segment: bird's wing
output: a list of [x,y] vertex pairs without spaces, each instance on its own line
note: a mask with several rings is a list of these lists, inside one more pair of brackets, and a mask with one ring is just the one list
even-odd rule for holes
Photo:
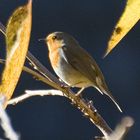
[[102,78],[102,74],[98,66],[95,61],[84,49],[79,46],[79,44],[74,45],[72,46],[65,46],[65,44],[62,48],[64,52],[65,58],[66,59],[68,63],[70,63],[73,68],[78,71],[84,75],[90,80],[94,83],[96,78],[99,74]]

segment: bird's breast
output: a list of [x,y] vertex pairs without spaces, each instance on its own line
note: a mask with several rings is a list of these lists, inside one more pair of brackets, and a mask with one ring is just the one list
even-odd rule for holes
[[58,49],[60,50],[54,52],[51,54],[50,55],[51,64],[55,72],[60,78],[61,79],[66,83],[71,86],[80,87],[87,87],[91,85],[91,82],[84,76],[78,71],[71,66],[71,64],[69,64],[69,62],[66,57],[65,54],[62,49]]
[[49,56],[51,64],[54,70],[55,69],[58,67],[60,59],[60,56],[58,50],[57,50],[53,52],[49,52]]

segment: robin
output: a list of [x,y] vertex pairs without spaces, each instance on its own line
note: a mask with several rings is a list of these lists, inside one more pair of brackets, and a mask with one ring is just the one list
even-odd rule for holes
[[59,78],[71,87],[76,87],[81,88],[77,95],[80,95],[83,90],[88,87],[93,87],[97,89],[101,94],[105,94],[110,97],[110,98],[115,104],[121,113],[122,111],[118,104],[112,95],[108,88],[103,75],[100,69],[93,58],[82,48],[80,46],[76,39],[75,39],[70,35],[66,33],[62,32],[54,32],[50,34],[45,38],[45,41],[48,47],[49,53],[49,58],[52,66],[55,72],[59,77]]

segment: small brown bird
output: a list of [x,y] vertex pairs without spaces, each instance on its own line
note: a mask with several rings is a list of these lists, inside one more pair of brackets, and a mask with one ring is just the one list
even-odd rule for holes
[[110,97],[120,111],[121,113],[122,111],[118,104],[112,95],[107,86],[103,75],[100,69],[93,58],[82,48],[80,46],[78,42],[70,35],[66,33],[62,32],[55,32],[48,35],[45,40],[48,46],[49,52],[49,58],[52,66],[56,74],[67,84],[71,87],[77,87],[82,89],[78,92],[80,93],[86,88],[91,86],[92,87],[96,88],[101,94],[105,94]]

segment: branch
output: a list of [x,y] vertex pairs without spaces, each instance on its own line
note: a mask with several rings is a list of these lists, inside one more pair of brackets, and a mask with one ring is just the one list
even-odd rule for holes
[[[85,102],[85,100],[78,97],[74,95],[74,94],[70,89],[68,90],[62,88],[61,91],[57,90],[48,90],[40,91],[42,90],[36,91],[26,91],[26,93],[25,94],[13,99],[12,99],[7,103],[10,104],[15,104],[19,102],[23,101],[23,100],[33,96],[37,96],[40,95],[38,96],[50,95],[57,96],[55,95],[60,96],[64,96],[68,98],[72,101],[73,104],[77,106],[77,108],[81,110],[81,112],[83,112],[85,116],[89,117],[89,118],[91,121],[92,122],[97,126],[106,137],[108,137],[108,135],[112,133],[112,131],[103,119],[98,113],[96,109],[91,105],[91,103],[89,104]],[[67,92],[67,96],[66,94]]]
[[19,135],[16,133],[12,127],[10,120],[10,118],[9,118],[7,113],[6,112],[3,108],[3,104],[5,99],[4,99],[3,95],[0,99],[0,124],[3,129],[5,133],[5,137],[9,139],[10,140],[19,140]]
[[[46,78],[37,72],[25,66],[23,66],[23,71],[24,71],[33,76],[37,79],[45,83],[46,84],[53,86],[55,86],[51,81],[47,80],[46,79]],[[3,64],[5,63],[5,60],[4,59],[0,59],[0,63]],[[56,86],[56,88],[57,88],[57,87]]]
[[8,101],[8,105],[15,105],[20,102],[21,102],[26,99],[34,96],[64,96],[64,95],[61,91],[57,90],[27,90],[24,92],[26,93],[18,97],[16,97]]
[[[95,137],[96,140],[122,140],[127,133],[134,123],[134,120],[130,117],[124,117],[121,122],[117,125],[116,129],[109,135],[107,139],[104,137]],[[9,101],[8,100],[8,105],[16,105],[18,103],[23,101],[28,98],[35,96],[62,96],[66,97],[61,91],[57,90],[27,90],[24,92],[26,93],[18,97],[14,98]],[[91,104],[91,102],[89,104],[90,108],[92,106],[92,109],[93,107],[95,111],[96,110],[93,106],[93,104]]]

